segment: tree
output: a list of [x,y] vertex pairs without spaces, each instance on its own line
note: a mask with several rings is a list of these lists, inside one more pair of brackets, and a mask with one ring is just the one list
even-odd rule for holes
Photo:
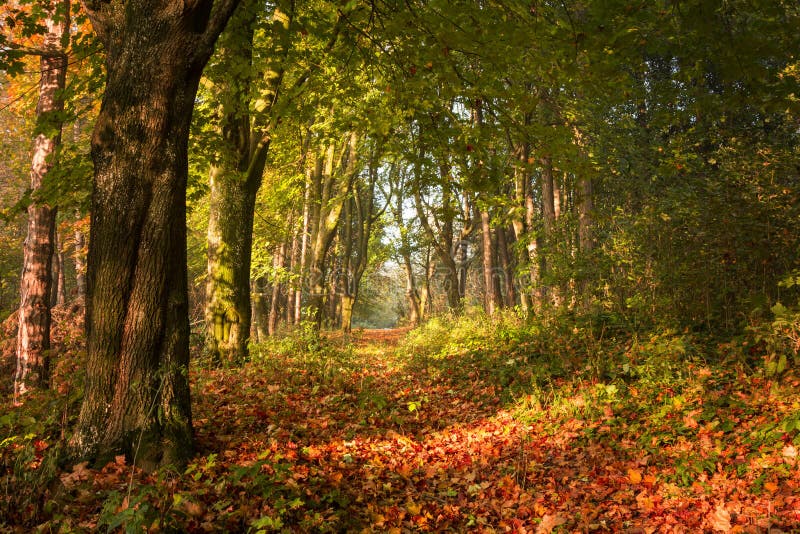
[[200,77],[220,34],[239,0],[200,0],[184,3],[161,0],[115,1],[90,1],[84,4],[106,54],[106,86],[92,141],[94,175],[88,260],[86,325],[88,358],[84,400],[70,446],[74,456],[102,460],[123,452],[146,468],[185,460],[192,450],[191,415],[188,380],[189,342],[186,246],[187,145],[192,112]]
[[[272,111],[278,97],[289,47],[288,36],[291,12],[275,5],[268,28],[271,45],[266,54],[269,59],[263,87],[257,84],[253,73],[254,35],[259,18],[263,16],[258,2],[247,1],[239,8],[220,42],[219,59],[210,78],[216,89],[219,147],[215,161],[211,167],[208,238],[208,272],[206,294],[207,349],[216,362],[242,362],[246,357],[251,321],[250,278],[252,247],[253,219],[257,193],[262,183],[275,118]],[[255,117],[250,111],[255,106]]]
[[50,169],[53,165],[61,138],[64,103],[63,96],[67,67],[66,47],[69,39],[70,11],[70,0],[64,0],[50,7],[44,22],[47,29],[41,51],[39,93],[36,127],[37,135],[34,142],[30,177],[33,200],[28,207],[28,224],[24,250],[23,266],[20,289],[20,304],[18,320],[17,363],[14,381],[14,393],[16,401],[30,386],[47,387],[49,379],[50,321],[50,301],[52,281],[52,262],[54,250],[56,210],[47,199],[36,198]]

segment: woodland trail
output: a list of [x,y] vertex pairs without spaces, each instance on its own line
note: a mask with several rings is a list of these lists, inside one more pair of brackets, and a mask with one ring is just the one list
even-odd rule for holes
[[[223,499],[225,514],[213,516],[214,526],[229,529],[263,515],[294,531],[417,531],[548,532],[560,526],[567,531],[685,532],[718,531],[764,532],[767,527],[800,527],[800,480],[791,443],[782,452],[743,454],[745,432],[762,421],[760,413],[769,413],[769,399],[752,396],[749,415],[741,416],[743,435],[724,434],[714,427],[741,412],[715,406],[716,422],[696,422],[701,416],[697,410],[676,421],[653,414],[661,402],[645,407],[638,405],[645,393],[635,391],[629,403],[613,402],[614,393],[589,383],[563,389],[566,403],[543,405],[535,394],[512,398],[507,389],[509,380],[531,380],[524,367],[511,379],[499,373],[510,362],[502,347],[491,347],[489,356],[469,352],[422,357],[403,345],[404,329],[355,332],[351,343],[301,362],[290,358],[269,366],[250,365],[242,372],[209,372],[194,389],[203,392],[196,406],[198,439],[206,456],[216,454],[222,465],[199,459],[198,472],[211,471],[210,481],[228,481],[216,498]],[[708,377],[708,385],[723,395],[744,395],[727,377]],[[766,462],[777,469],[748,474],[739,462]],[[219,510],[221,504],[211,504],[208,488],[194,495]]]
[[406,338],[406,330],[357,330],[348,340],[337,334],[323,340],[295,340],[278,351],[255,347],[252,360],[242,368],[218,369],[199,367],[191,372],[197,454],[184,473],[147,474],[126,464],[123,456],[98,471],[80,463],[60,476],[65,488],[58,498],[57,524],[76,530],[115,530],[118,526],[186,532],[608,532],[791,532],[800,530],[800,474],[793,435],[775,427],[800,407],[800,382],[790,377],[769,391],[758,379],[722,369],[690,368],[690,382],[665,388],[662,383],[639,381],[629,386],[553,378],[547,390],[535,388],[535,361],[527,345],[479,344],[473,338],[431,354],[424,339]]

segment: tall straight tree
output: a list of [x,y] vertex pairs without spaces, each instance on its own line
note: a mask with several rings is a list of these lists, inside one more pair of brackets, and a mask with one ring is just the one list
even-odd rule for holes
[[86,327],[88,356],[84,400],[70,445],[72,456],[102,461],[123,451],[145,469],[184,461],[192,452],[191,414],[188,377],[189,345],[186,239],[186,196],[189,128],[199,80],[217,39],[237,5],[239,0],[196,0],[188,3],[165,0],[90,0],[83,3],[106,53],[106,86],[92,141],[94,172],[88,261]]
[[[28,208],[28,225],[25,243],[20,295],[17,348],[17,362],[14,383],[15,401],[31,386],[47,387],[49,379],[50,324],[51,320],[50,303],[56,210],[45,200],[35,198]],[[53,159],[61,142],[64,103],[63,98],[67,66],[66,48],[69,37],[70,0],[62,0],[51,5],[44,22],[47,29],[41,53],[39,94],[36,125],[37,134],[34,142],[30,178],[30,183],[34,196],[41,190],[44,179],[53,164]]]
[[[220,148],[217,158],[211,169],[211,191],[209,203],[208,248],[208,273],[206,295],[207,348],[216,362],[239,362],[246,358],[251,321],[250,276],[252,249],[253,219],[257,193],[261,185],[271,139],[272,113],[283,77],[283,66],[288,50],[288,33],[291,13],[279,6],[274,7],[271,28],[272,47],[260,96],[253,92],[255,81],[252,71],[255,26],[262,8],[258,2],[245,0],[232,19],[228,29],[220,40],[220,62],[210,78],[218,89]],[[255,118],[250,115],[251,103],[258,96]]]

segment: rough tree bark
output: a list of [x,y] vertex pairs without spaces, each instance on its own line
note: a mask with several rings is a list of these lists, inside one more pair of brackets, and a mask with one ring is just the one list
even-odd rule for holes
[[245,0],[232,19],[219,44],[220,63],[225,69],[215,73],[214,82],[219,89],[221,142],[218,162],[211,168],[208,238],[208,273],[206,289],[206,348],[215,362],[240,363],[246,359],[252,314],[250,298],[250,273],[252,254],[253,219],[257,193],[261,185],[271,139],[272,113],[283,77],[283,65],[288,49],[287,38],[290,16],[276,5],[272,16],[272,36],[274,40],[272,63],[265,74],[266,86],[261,97],[265,103],[255,118],[251,117],[253,40],[256,20],[261,6],[253,0]]
[[188,376],[189,334],[186,249],[186,197],[188,136],[193,107],[201,74],[216,40],[237,4],[237,0],[199,0],[184,3],[167,0],[85,1],[87,12],[106,53],[107,84],[92,140],[92,156],[95,168],[88,258],[86,328],[88,357],[84,398],[70,446],[72,456],[103,462],[122,452],[147,470],[165,464],[182,464],[192,452],[191,414]]
[[49,380],[50,321],[50,299],[52,283],[52,264],[56,211],[49,203],[35,198],[36,193],[41,189],[44,178],[53,164],[52,160],[61,141],[63,102],[67,65],[65,51],[69,35],[70,0],[63,0],[54,5],[44,21],[47,31],[45,35],[40,63],[40,77],[36,127],[37,135],[34,142],[30,178],[34,199],[28,208],[28,222],[27,235],[24,246],[18,325],[16,370],[14,378],[14,395],[15,403],[30,387],[47,387]]

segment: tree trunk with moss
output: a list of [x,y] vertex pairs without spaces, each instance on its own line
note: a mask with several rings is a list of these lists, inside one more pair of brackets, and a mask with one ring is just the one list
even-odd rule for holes
[[193,452],[188,372],[189,360],[189,333],[186,246],[186,195],[189,127],[200,77],[218,36],[236,5],[236,0],[202,0],[189,4],[162,1],[86,2],[85,6],[106,54],[107,83],[91,146],[95,169],[88,259],[86,327],[88,352],[84,398],[70,446],[73,458],[93,459],[100,464],[123,452],[140,467],[151,469],[164,464],[183,464]]
[[261,97],[266,104],[260,107],[257,117],[251,117],[253,40],[259,5],[252,0],[245,0],[232,18],[218,45],[219,66],[209,75],[219,89],[218,100],[220,104],[218,129],[220,134],[218,161],[211,169],[209,211],[206,301],[206,349],[216,363],[239,364],[247,358],[252,312],[250,296],[250,270],[251,266],[253,221],[257,193],[261,185],[270,143],[271,111],[278,94],[283,72],[281,62],[285,57],[289,17],[278,7],[274,8],[272,23],[274,41],[273,60],[265,75],[266,87]]

